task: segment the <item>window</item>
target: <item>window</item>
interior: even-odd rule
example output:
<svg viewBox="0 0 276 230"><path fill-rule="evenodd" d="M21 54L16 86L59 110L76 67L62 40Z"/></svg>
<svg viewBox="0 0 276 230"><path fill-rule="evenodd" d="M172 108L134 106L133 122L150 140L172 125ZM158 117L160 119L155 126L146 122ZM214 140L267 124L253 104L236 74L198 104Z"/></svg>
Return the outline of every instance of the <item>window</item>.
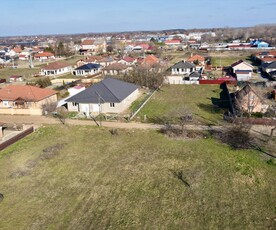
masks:
<svg viewBox="0 0 276 230"><path fill-rule="evenodd" d="M9 101L3 101L3 106L5 107L9 107Z"/></svg>
<svg viewBox="0 0 276 230"><path fill-rule="evenodd" d="M115 103L110 103L110 107L115 107Z"/></svg>

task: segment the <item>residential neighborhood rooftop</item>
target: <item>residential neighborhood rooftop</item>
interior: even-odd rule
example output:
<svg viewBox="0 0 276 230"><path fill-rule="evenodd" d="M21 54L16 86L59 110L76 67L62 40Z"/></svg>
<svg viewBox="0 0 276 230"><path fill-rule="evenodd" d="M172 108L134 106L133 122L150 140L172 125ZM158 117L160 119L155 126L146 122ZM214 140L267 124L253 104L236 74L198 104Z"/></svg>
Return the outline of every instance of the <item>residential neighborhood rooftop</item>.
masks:
<svg viewBox="0 0 276 230"><path fill-rule="evenodd" d="M101 103L108 102L116 103L122 101L134 91L139 88L138 86L133 84L129 83L123 81L107 77L109 78L106 78L102 81L93 85L85 90L70 98L66 100L67 102L86 103L99 103L100 99Z"/></svg>
<svg viewBox="0 0 276 230"><path fill-rule="evenodd" d="M39 101L52 95L56 94L57 92L51 89L43 89L38 87L27 85L10 85L0 89L0 100L11 100L22 99L26 101L30 101L34 102Z"/></svg>

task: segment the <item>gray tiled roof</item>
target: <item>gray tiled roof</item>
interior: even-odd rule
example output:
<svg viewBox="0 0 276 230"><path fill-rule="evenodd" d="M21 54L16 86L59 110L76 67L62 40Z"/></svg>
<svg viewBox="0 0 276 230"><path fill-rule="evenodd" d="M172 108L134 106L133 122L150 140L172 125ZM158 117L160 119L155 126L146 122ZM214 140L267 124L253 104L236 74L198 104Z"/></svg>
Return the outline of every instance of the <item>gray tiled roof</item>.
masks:
<svg viewBox="0 0 276 230"><path fill-rule="evenodd" d="M88 64L83 65L75 69L76 70L85 70L98 69L102 66L99 64L92 63L88 63Z"/></svg>
<svg viewBox="0 0 276 230"><path fill-rule="evenodd" d="M181 61L177 63L170 68L181 68L186 69L191 68L195 68L195 65L192 63L185 61Z"/></svg>
<svg viewBox="0 0 276 230"><path fill-rule="evenodd" d="M139 86L112 78L105 78L104 80L96 84L77 94L66 100L67 102L86 103L98 103L100 98L102 104L103 102L112 103L110 102L116 103L120 102L130 95L130 94L140 87L137 87Z"/></svg>

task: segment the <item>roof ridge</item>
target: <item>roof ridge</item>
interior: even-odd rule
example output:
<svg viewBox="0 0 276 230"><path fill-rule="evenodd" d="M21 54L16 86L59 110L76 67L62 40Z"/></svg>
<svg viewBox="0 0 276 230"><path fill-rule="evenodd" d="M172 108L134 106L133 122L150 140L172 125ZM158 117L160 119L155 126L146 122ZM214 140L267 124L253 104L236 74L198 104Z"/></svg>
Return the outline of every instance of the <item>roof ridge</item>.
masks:
<svg viewBox="0 0 276 230"><path fill-rule="evenodd" d="M31 85L28 86L30 90L34 97L35 101L37 101L36 95L34 93L32 89Z"/></svg>
<svg viewBox="0 0 276 230"><path fill-rule="evenodd" d="M106 85L105 86L104 80L102 81L101 82L104 86L107 90L108 88L108 90L119 102L120 100ZM108 79L107 77L106 79ZM109 79L111 79L110 77Z"/></svg>

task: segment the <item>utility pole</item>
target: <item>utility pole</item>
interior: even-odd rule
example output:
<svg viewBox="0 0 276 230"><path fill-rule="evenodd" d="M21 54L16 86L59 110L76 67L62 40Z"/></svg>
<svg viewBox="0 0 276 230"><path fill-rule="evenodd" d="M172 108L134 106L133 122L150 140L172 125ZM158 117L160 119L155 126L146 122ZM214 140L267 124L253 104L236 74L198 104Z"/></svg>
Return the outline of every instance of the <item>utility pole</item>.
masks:
<svg viewBox="0 0 276 230"><path fill-rule="evenodd" d="M98 100L99 112L99 116L101 115L102 111L102 106L101 103L102 105L101 101L101 99L104 103L105 101L96 90L97 97L98 95ZM98 126L102 126L102 122L101 119L102 121L101 116L100 118L100 125Z"/></svg>
<svg viewBox="0 0 276 230"><path fill-rule="evenodd" d="M29 60L29 67L31 68L35 67L33 65L32 57L32 53L30 53Z"/></svg>

